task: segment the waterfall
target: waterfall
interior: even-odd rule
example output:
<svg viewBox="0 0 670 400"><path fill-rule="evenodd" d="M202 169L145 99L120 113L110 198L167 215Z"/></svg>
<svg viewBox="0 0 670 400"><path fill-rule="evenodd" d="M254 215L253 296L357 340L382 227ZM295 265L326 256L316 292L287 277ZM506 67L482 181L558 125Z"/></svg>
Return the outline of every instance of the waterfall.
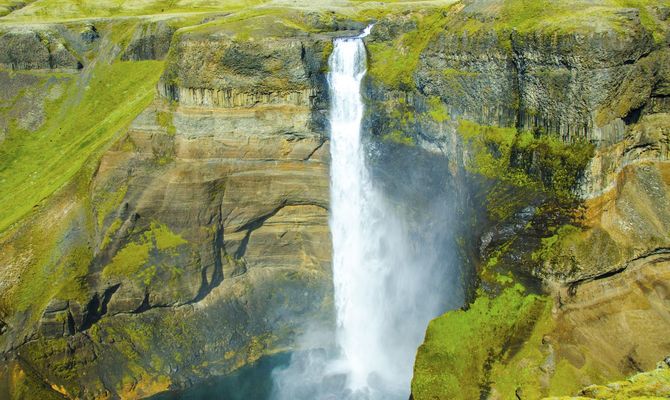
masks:
<svg viewBox="0 0 670 400"><path fill-rule="evenodd" d="M349 386L354 391L366 389L368 379L390 374L389 368L395 367L383 341L389 310L386 303L384 285L389 280L392 266L383 264L384 253L391 251L385 240L387 233L377 193L365 163L365 154L361 139L361 124L364 108L360 92L361 81L366 70L366 54L362 39L358 37L336 39L330 61L329 81L331 100L331 214L330 223L333 245L333 273L335 301L337 316L337 342L342 353L342 363L349 374Z"/></svg>
<svg viewBox="0 0 670 400"><path fill-rule="evenodd" d="M445 255L437 250L440 246L428 232L445 231L442 226L430 226L433 218L444 218L441 213L426 209L425 216L408 218L406 207L390 200L375 178L368 155L369 147L361 128L364 112L364 105L361 94L361 84L366 72L366 50L362 39L370 32L369 27L360 36L335 39L329 62L331 168L330 173L330 227L332 236L334 296L337 325L335 334L337 349L334 354L312 353L295 358L289 368L276 372L275 379L279 399L346 399L405 400L409 397L414 358L429 321L447 308L444 269ZM414 191L421 194L422 187Z"/></svg>
<svg viewBox="0 0 670 400"><path fill-rule="evenodd" d="M330 61L329 81L331 100L331 214L330 225L333 243L333 269L337 318L337 341L342 354L341 362L349 377L348 386L354 392L366 392L373 396L408 398L415 352L422 339L427 322L439 312L437 304L425 295L432 285L414 274L421 274L421 268L414 268L412 242L405 224L379 190L366 163L366 156L361 134L361 126L364 110L361 94L361 82L366 70L366 53L362 39L366 32L361 37L336 39Z"/></svg>

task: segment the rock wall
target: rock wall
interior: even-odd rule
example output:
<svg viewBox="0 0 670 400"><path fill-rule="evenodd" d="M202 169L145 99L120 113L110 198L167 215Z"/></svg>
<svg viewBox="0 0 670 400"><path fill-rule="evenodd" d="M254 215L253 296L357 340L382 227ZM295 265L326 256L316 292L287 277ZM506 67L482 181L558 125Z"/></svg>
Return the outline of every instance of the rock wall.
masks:
<svg viewBox="0 0 670 400"><path fill-rule="evenodd" d="M324 130L327 95L324 72L331 39L326 35L264 36L262 41L240 40L225 32L225 26L213 31L192 31L175 36L156 100L133 121L125 134L79 177L60 191L42 208L1 238L3 286L8 288L1 313L3 368L0 372L0 398L20 396L17 388L25 384L44 397L57 392L72 398L141 398L169 388L188 386L206 377L224 374L269 354L288 350L309 320L332 324L332 287L328 222L328 140ZM73 281L55 294L37 295L21 308L16 303L16 292L37 269L75 275ZM162 58L166 41L159 26L138 27L125 50L118 48L120 60Z"/></svg>

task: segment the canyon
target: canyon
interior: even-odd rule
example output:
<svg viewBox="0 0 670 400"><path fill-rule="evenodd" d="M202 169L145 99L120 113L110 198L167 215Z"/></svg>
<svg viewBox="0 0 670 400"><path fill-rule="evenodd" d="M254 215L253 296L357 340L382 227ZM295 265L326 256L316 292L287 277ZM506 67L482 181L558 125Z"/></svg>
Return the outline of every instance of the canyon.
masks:
<svg viewBox="0 0 670 400"><path fill-rule="evenodd" d="M425 287L426 302L446 287L454 296L429 326L412 327L427 332L413 364L412 399L535 399L565 396L612 398L612 390L632 390L628 395L664 397L670 394L668 370L663 361L670 353L670 31L670 3L664 0L543 1L495 0L369 2L335 1L325 3L241 1L224 5L200 0L165 2L56 2L40 0L0 2L0 65L0 383L0 399L138 398L199 385L274 355L292 352L311 324L336 326L330 217L331 144L328 73L334 38L356 36L371 22L375 26L364 40L368 69L361 83L363 145L382 194L412 223L417 243L433 243L422 232L442 232L444 286Z"/></svg>

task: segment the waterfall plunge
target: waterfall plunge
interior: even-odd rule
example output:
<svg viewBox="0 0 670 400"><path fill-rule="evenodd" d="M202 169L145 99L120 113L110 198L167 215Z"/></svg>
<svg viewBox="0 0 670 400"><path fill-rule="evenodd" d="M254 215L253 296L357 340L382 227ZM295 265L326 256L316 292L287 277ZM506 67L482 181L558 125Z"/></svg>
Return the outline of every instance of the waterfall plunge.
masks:
<svg viewBox="0 0 670 400"><path fill-rule="evenodd" d="M399 360L398 342L389 349L386 334L392 334L395 313L393 298L401 294L392 274L396 262L394 245L400 233L381 205L381 201L366 166L364 150L361 140L361 122L364 109L360 93L361 80L365 72L366 53L362 40L358 38L337 39L331 56L329 81L331 92L331 211L330 223L333 243L333 271L337 317L337 342L342 352L344 370L349 373L349 387L354 391L365 390L370 379L378 379L391 384L408 386L407 377L401 370L411 369L413 352Z"/></svg>
<svg viewBox="0 0 670 400"><path fill-rule="evenodd" d="M434 218L429 209L425 210L427 216L417 229L402 211L402 206L391 202L376 183L366 159L366 147L361 134L364 106L361 96L361 83L366 71L366 52L362 38L369 33L370 27L358 37L336 39L329 61L330 71L328 78L331 102L330 118L331 132L331 210L330 223L333 245L333 273L337 328L336 336L337 354L312 353L292 361L291 365L275 374L275 399L345 399L404 400L408 398L415 354L429 320L447 309L444 266L436 240L425 234L426 222Z"/></svg>

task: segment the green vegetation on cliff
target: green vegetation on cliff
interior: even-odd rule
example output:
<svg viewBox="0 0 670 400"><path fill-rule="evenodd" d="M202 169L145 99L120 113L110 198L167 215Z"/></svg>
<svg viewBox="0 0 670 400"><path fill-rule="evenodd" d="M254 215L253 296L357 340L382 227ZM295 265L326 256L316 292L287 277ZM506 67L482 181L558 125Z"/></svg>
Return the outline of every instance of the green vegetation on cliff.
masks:
<svg viewBox="0 0 670 400"><path fill-rule="evenodd" d="M420 55L431 40L438 33L444 29L447 22L445 17L447 9L436 9L426 13L417 13L413 16L411 24L414 28L391 41L384 41L372 42L368 45L370 61L369 72L371 76L389 86L409 90L415 88L413 74L417 67Z"/></svg>
<svg viewBox="0 0 670 400"><path fill-rule="evenodd" d="M492 33L498 36L498 43L490 43L512 56L513 41L536 40L538 36L545 36L548 41L555 40L555 35L596 34L611 32L621 36L628 35L642 28L653 37L656 43L660 44L667 40L668 28L664 21L662 7L670 7L670 0L608 0L594 3L588 0L498 0L485 2L469 1L434 3L432 7L419 10L408 9L405 16L391 15L391 10L366 10L361 12L359 18L380 19L385 23L396 24L393 34L373 38L368 45L370 62L369 73L374 79L392 88L412 91L415 87L414 77L421 55L430 42L439 38L441 34L458 35L463 36L463 45L468 46L467 39ZM470 71L463 71L447 68L442 72L447 75L477 73Z"/></svg>
<svg viewBox="0 0 670 400"><path fill-rule="evenodd" d="M535 211L514 232L488 249L479 271L480 284L476 299L467 310L450 312L432 322L417 356L412 391L415 399L517 398L540 398L547 395L577 391L582 380L602 381L601 367L588 358L579 369L559 358L552 343L554 323L551 310L553 302L549 298L528 293L516 282L520 273L529 273L534 265L553 251L555 242L580 228L561 224L574 218L579 201L576 191L594 151L594 146L584 141L569 143L539 130L533 132L519 131L515 128L485 126L466 120L459 120L457 131L467 145L466 169L476 177L484 178L488 189L485 204L489 219L497 224L518 224L518 214L530 204L535 204Z"/></svg>
<svg viewBox="0 0 670 400"><path fill-rule="evenodd" d="M143 233L137 241L128 243L120 250L116 254L112 260L104 269L102 273L103 277L109 277L113 276L124 277L131 277L136 279L148 286L157 273L159 269L163 269L177 278L181 272L180 268L176 266L172 266L161 263L148 265L152 252L175 253L179 246L188 243L181 236L171 231L167 226L160 224L152 223L149 230Z"/></svg>
<svg viewBox="0 0 670 400"><path fill-rule="evenodd" d="M587 142L566 143L553 135L528 132L519 132L514 128L504 128L479 125L470 121L460 120L457 131L468 143L473 153L471 162L466 165L470 172L478 174L496 182L497 187L492 190L488 198L490 216L497 221L510 217L513 212L518 211L519 204L512 198L500 194L507 192L502 186L515 187L515 193L524 195L526 200L541 192L561 203L572 203L576 197L575 191L583 176L584 171L593 154L594 146Z"/></svg>
<svg viewBox="0 0 670 400"><path fill-rule="evenodd" d="M670 366L664 362L659 362L659 366L654 370L636 374L623 381L612 382L604 385L592 385L580 390L576 397L568 396L550 397L544 400L570 400L585 399L616 400L639 399L657 400L670 398Z"/></svg>
<svg viewBox="0 0 670 400"><path fill-rule="evenodd" d="M546 318L551 303L541 296L525 294L523 289L519 284L505 290L495 298L480 296L467 310L453 311L432 321L428 328L425 340L418 350L412 386L412 392L415 399L473 399L486 397L491 391L498 365L512 358L531 337L535 338L534 332L536 320ZM510 398L508 393L504 393L503 398ZM527 371L531 376L535 371Z"/></svg>

